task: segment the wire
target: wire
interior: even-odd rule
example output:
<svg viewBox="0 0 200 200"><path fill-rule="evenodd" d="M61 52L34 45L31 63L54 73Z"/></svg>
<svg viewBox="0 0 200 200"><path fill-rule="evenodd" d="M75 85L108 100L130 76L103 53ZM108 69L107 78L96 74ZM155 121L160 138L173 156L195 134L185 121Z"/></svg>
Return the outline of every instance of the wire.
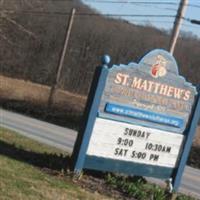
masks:
<svg viewBox="0 0 200 200"><path fill-rule="evenodd" d="M122 0L121 1L107 0L85 0L83 2L101 3L108 3L119 4L123 3L134 4L146 4L150 5L151 4L156 5L154 4L161 5L179 5L179 3L172 2L168 1L164 2L156 1L150 1L152 2L146 1L132 1L126 0L122 1ZM41 0L39 1L44 1L48 2L46 1L57 2L74 2L74 0ZM193 7L200 8L200 5L194 4L187 4L187 6ZM195 0L195 4L197 1L200 2L199 0ZM11 0L14 1L21 1L19 0Z"/></svg>
<svg viewBox="0 0 200 200"><path fill-rule="evenodd" d="M108 3L119 4L123 3L132 4L157 4L164 5L162 4L167 5L165 4L172 5L178 5L179 3L172 2L168 2L152 1L148 2L150 1L127 1L129 0L125 1L118 1L108 0L110 1L102 0L85 0L85 2L89 2L100 3Z"/></svg>
<svg viewBox="0 0 200 200"><path fill-rule="evenodd" d="M40 2L45 1L58 2L74 2L74 0L39 0ZM8 0L11 1L17 1L15 2L20 1L22 0L20 0Z"/></svg>
<svg viewBox="0 0 200 200"><path fill-rule="evenodd" d="M132 21L128 21L132 23L137 22L151 23L168 23L172 24L175 22L173 21L169 21L155 20L150 20L152 21L146 20L130 20Z"/></svg>
<svg viewBox="0 0 200 200"><path fill-rule="evenodd" d="M151 5L139 4L134 5L136 6L145 7L149 7L150 6L156 9L157 9L161 10L159 9L173 11L177 11L177 9L173 8L168 8L166 7L162 8L164 7L159 7L155 5Z"/></svg>
<svg viewBox="0 0 200 200"><path fill-rule="evenodd" d="M16 14L20 14L43 15L49 15L51 16L56 15L60 15L69 16L72 14L69 12L57 12L41 11L37 11L19 10L5 10L0 8L0 11L3 11L5 13ZM158 15L152 14L147 15L125 14L105 14L102 16L109 17L138 17L136 18L144 17L155 18L153 17L166 18L174 18L177 16L173 15ZM101 14L91 13L76 13L76 16L101 16ZM189 18L182 17L183 20L188 22L191 23L191 19ZM156 22L166 23L172 23L174 22L162 21L158 21ZM142 20L142 21L147 22L149 21ZM123 20L125 19L121 18L119 19ZM152 23L153 23L157 21L152 21Z"/></svg>
<svg viewBox="0 0 200 200"><path fill-rule="evenodd" d="M109 0L111 1L101 0L85 0L85 2L101 3L109 3L118 4L122 3L133 4L149 4L156 5L154 4L159 5L179 5L179 3L171 2L167 1L169 2L152 1L151 2L147 1L125 1L127 2L121 1L117 1ZM193 7L200 8L200 5L194 4L187 4L187 6Z"/></svg>
<svg viewBox="0 0 200 200"><path fill-rule="evenodd" d="M126 0L122 1L124 0L119 1L109 0L85 0L83 2L101 3L110 3L119 4L123 3L134 4L149 4L166 5L179 5L179 3L168 1L163 2L157 1L132 1ZM74 2L74 0L41 0L39 1L43 1L60 2ZM195 0L195 3L194 5L192 2L192 4L188 4L188 6L200 8L200 5L197 5L196 3L199 2L200 2L199 0ZM12 1L21 1L19 0L9 0Z"/></svg>
<svg viewBox="0 0 200 200"><path fill-rule="evenodd" d="M71 15L71 13L67 12L57 12L41 11L36 11L20 10L11 10L5 9L7 10L1 9L0 10L1 11L5 12L4 13L19 14L27 14L50 15ZM158 17L171 18L176 16L174 15L162 15L150 14L146 15L128 14L103 14L103 16L112 17ZM76 13L76 16L101 16L101 14L91 13Z"/></svg>
<svg viewBox="0 0 200 200"><path fill-rule="evenodd" d="M198 28L199 30L199 27L194 25L186 24L181 24L186 27Z"/></svg>

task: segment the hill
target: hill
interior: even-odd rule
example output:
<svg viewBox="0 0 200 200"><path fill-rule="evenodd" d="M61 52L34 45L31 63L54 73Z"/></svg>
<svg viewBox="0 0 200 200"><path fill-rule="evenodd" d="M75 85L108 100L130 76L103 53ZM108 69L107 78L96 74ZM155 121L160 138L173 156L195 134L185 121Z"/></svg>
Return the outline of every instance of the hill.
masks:
<svg viewBox="0 0 200 200"><path fill-rule="evenodd" d="M157 48L167 49L169 41L169 34L164 31L156 29L150 25L144 26L140 26L134 25L122 20L107 18L100 15L95 11L87 7L77 0L73 1L35 0L26 1L22 0L12 1L1 1L0 20L0 41L1 45L0 56L0 73L4 75L27 80L42 84L51 85L55 76L56 69L63 43L67 24L69 18L69 14L72 8L76 8L76 14L64 67L60 83L60 87L74 93L87 94L95 67L100 64L100 57L106 53L112 57L112 62L116 64L125 63L135 61L146 52L152 49ZM199 55L200 49L200 40L193 35L186 33L179 39L175 53L175 57L180 67L180 73L185 76L188 80L196 84L199 82L200 67L199 69L200 59Z"/></svg>

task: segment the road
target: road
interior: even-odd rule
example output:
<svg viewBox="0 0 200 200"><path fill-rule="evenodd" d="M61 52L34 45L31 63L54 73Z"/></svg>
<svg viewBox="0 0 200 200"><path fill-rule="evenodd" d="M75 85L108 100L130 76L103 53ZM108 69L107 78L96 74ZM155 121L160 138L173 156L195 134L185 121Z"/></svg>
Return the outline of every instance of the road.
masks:
<svg viewBox="0 0 200 200"><path fill-rule="evenodd" d="M55 147L61 149L70 153L72 152L77 133L76 131L58 126L45 122L41 121L25 116L0 109L0 126L13 130L23 135L38 141ZM181 184L180 190L179 191L185 194L190 195L199 199L200 199L200 170L192 168L188 166L185 169ZM156 179L149 179L149 181L155 182L160 184L164 184L164 182L160 180Z"/></svg>

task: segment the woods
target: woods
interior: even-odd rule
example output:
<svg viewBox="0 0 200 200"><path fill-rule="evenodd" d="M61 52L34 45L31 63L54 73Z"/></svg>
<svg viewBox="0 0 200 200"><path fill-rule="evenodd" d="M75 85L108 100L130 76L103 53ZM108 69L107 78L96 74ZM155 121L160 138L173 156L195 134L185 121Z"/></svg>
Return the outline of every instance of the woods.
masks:
<svg viewBox="0 0 200 200"><path fill-rule="evenodd" d="M81 94L87 94L90 86L95 67L100 64L100 59L102 55L106 54L110 55L114 64L126 64L132 61L136 61L143 55L150 50L156 48L168 49L170 33L163 30L159 30L149 24L145 26L140 26L132 24L126 21L103 17L94 11L84 5L79 1L49 1L35 0L24 1L26 0L16 1L12 0L10 1L1 1L0 20L0 42L1 46L0 53L0 64L1 74L4 75L47 85L52 85L57 67L60 54L63 47L64 38L70 12L73 7L77 9L68 48L60 81L59 87L68 91ZM189 33L182 33L177 45L175 52L175 57L178 62L180 70L180 74L185 76L187 80L197 84L199 81L200 67L199 69L200 59L199 55L200 49L200 39L193 34Z"/></svg>

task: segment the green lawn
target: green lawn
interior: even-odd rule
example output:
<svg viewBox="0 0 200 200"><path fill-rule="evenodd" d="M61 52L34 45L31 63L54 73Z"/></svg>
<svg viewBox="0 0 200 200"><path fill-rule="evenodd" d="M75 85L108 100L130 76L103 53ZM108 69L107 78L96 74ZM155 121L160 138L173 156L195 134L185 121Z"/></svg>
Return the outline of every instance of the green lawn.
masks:
<svg viewBox="0 0 200 200"><path fill-rule="evenodd" d="M72 200L79 199L88 200L97 199L95 200L110 199L95 193L95 194L85 191L79 187L74 184L71 180L69 176L65 175L63 171L67 164L67 155L57 149L51 148L21 136L11 131L6 130L1 128L0 131L0 199L3 200Z"/></svg>
<svg viewBox="0 0 200 200"><path fill-rule="evenodd" d="M86 200L104 200L109 199L112 194L111 190L114 190L120 193L117 199L128 199L149 200L149 199L156 200L169 200L168 196L163 188L140 180L134 180L135 178L106 174L101 184L107 189L101 194L106 194L109 196L103 196L97 193L87 192L90 191L87 181L83 183L85 190L72 181L70 173L66 173L67 166L69 166L69 157L66 153L59 150L39 143L22 136L12 131L0 127L0 200L73 200L77 200L81 199ZM192 200L194 199L180 194L176 200ZM82 179L82 183L85 180L89 180L91 185L95 184L90 179L90 175L85 174ZM96 189L92 190L96 192Z"/></svg>

